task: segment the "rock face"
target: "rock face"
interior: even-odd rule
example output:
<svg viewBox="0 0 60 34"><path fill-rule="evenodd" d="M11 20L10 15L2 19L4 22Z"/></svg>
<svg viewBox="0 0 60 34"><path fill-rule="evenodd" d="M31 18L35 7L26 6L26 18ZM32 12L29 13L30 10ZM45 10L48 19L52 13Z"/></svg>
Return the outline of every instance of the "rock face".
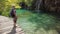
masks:
<svg viewBox="0 0 60 34"><path fill-rule="evenodd" d="M59 14L60 8L60 0L46 0L44 1L45 5L44 3L45 6L43 6L47 9L46 10L58 12Z"/></svg>
<svg viewBox="0 0 60 34"><path fill-rule="evenodd" d="M53 12L59 13L60 11L60 0L40 0L42 1L38 0L33 0L32 4L32 8L35 9L36 5L36 2L39 1L41 2L40 7L39 9L43 9L48 11Z"/></svg>
<svg viewBox="0 0 60 34"><path fill-rule="evenodd" d="M36 10L37 9L39 8L40 10L40 8L43 9L43 0L33 0L32 3L31 9L35 10L34 9ZM39 6L41 7L38 7ZM37 8L36 9L36 7L37 7Z"/></svg>
<svg viewBox="0 0 60 34"><path fill-rule="evenodd" d="M19 6L21 6L21 9L27 9L28 7L25 2L21 2L20 1Z"/></svg>

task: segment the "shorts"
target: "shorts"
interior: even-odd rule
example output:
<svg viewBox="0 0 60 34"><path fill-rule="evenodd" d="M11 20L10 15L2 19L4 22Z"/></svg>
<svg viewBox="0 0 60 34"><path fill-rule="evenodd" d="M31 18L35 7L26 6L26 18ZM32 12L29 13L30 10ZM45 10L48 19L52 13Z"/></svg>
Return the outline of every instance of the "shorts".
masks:
<svg viewBox="0 0 60 34"><path fill-rule="evenodd" d="M13 19L15 16L16 15L10 14L10 15Z"/></svg>

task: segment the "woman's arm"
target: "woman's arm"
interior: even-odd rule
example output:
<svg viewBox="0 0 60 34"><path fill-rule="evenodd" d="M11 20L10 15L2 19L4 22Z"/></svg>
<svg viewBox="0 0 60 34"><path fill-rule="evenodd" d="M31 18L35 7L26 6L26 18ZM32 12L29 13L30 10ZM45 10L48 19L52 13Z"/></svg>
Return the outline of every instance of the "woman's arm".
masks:
<svg viewBox="0 0 60 34"><path fill-rule="evenodd" d="M15 18L16 16L16 10L13 11Z"/></svg>

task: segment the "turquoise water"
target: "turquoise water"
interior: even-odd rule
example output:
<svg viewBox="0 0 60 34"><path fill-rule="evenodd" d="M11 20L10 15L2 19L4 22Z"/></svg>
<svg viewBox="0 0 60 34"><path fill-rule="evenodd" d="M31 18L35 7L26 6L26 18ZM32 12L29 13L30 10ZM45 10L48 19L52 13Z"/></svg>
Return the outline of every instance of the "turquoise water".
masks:
<svg viewBox="0 0 60 34"><path fill-rule="evenodd" d="M57 25L56 24L56 20L55 16L54 16L44 13L36 14L38 13L31 13L33 12L28 10L22 9L17 9L16 11L18 12L16 13L18 17L17 23L18 23L20 27L24 30L25 34L58 34L56 30L55 29Z"/></svg>

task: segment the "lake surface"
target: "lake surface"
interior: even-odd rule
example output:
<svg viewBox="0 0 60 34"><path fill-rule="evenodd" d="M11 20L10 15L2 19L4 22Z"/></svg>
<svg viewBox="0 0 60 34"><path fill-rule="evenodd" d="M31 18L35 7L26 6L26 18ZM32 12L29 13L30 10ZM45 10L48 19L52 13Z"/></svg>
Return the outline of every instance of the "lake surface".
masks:
<svg viewBox="0 0 60 34"><path fill-rule="evenodd" d="M55 16L45 13L38 13L40 14L36 13L32 13L35 11L33 11L22 9L17 9L16 11L18 12L16 13L18 17L17 23L18 23L21 28L22 28L25 33L26 34L58 34L58 33L55 29L58 23L56 25L57 20L56 20Z"/></svg>

